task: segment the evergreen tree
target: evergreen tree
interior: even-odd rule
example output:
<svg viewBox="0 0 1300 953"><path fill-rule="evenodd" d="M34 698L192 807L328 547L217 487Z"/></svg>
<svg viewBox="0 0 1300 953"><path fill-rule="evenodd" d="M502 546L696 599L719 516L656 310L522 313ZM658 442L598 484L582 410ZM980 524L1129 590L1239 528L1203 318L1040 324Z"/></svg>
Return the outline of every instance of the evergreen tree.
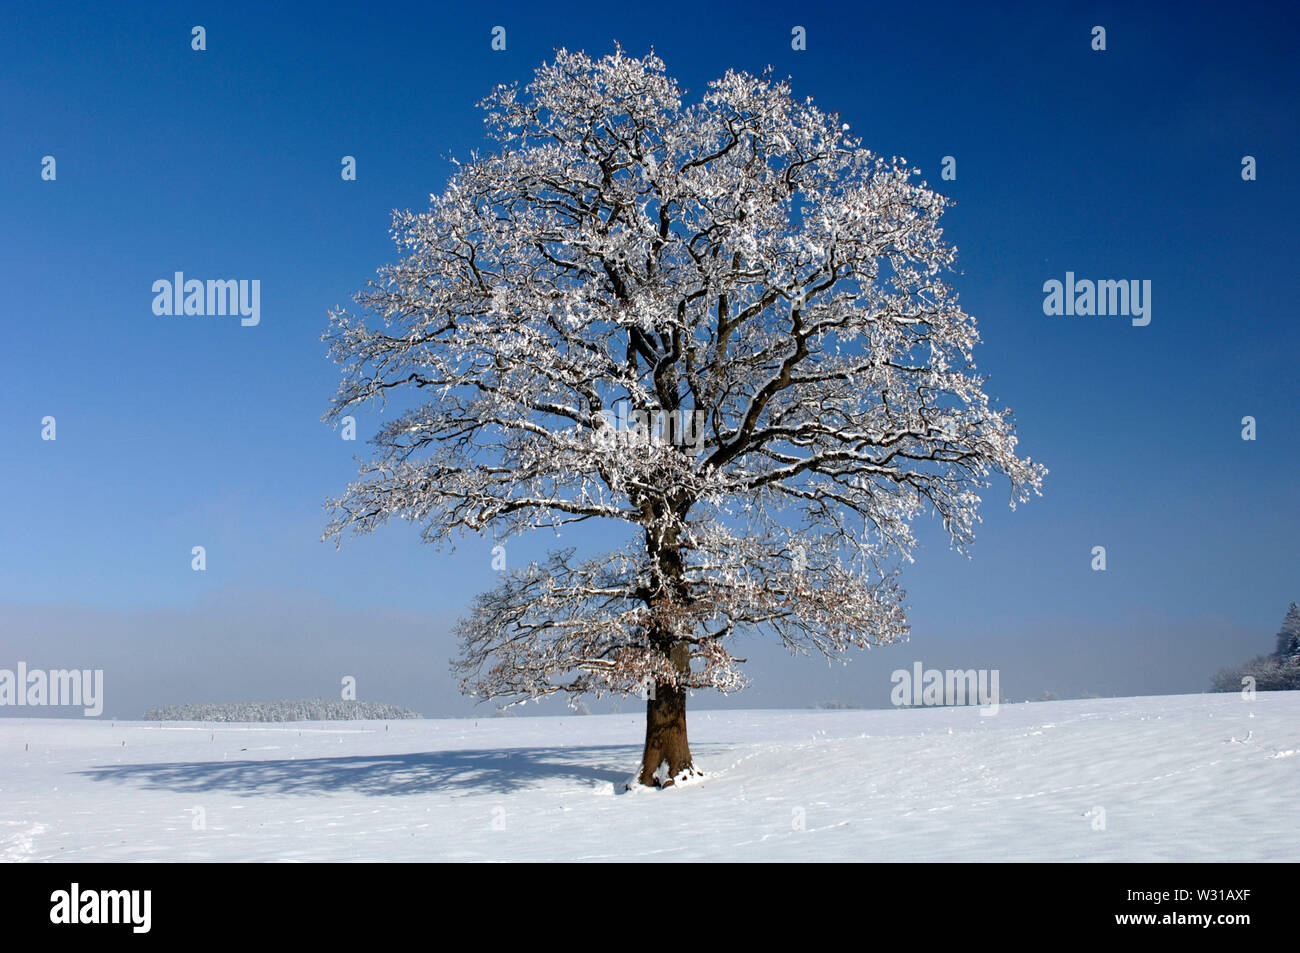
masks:
<svg viewBox="0 0 1300 953"><path fill-rule="evenodd" d="M1280 659L1295 659L1300 656L1300 609L1295 602L1291 602L1277 637L1277 645L1274 655Z"/></svg>

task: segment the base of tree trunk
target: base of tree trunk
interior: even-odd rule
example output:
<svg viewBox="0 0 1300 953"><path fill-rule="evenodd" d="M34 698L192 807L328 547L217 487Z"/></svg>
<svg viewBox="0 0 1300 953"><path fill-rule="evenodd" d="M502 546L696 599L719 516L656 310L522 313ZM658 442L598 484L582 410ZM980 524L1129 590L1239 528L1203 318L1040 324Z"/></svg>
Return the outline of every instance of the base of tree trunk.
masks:
<svg viewBox="0 0 1300 953"><path fill-rule="evenodd" d="M629 791L644 787L651 787L663 789L677 786L705 776L703 772L691 765L674 775L668 773L665 761L659 771L653 774L648 782L643 780L643 775L639 774L627 780L623 789Z"/></svg>
<svg viewBox="0 0 1300 953"><path fill-rule="evenodd" d="M695 769L688 745L686 722L686 690L670 685L657 685L647 701L647 715L646 736L641 769L636 781L641 785L663 788L669 787L702 774Z"/></svg>

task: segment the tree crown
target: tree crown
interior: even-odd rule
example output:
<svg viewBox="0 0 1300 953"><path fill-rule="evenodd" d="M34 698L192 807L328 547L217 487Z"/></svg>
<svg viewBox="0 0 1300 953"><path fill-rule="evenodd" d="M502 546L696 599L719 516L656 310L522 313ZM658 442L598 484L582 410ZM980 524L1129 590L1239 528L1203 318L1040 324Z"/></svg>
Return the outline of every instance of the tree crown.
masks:
<svg viewBox="0 0 1300 953"><path fill-rule="evenodd" d="M875 156L842 123L770 76L729 71L691 105L655 55L630 58L621 49L599 60L562 50L525 87L499 86L483 103L495 151L470 156L426 211L395 213L393 233L404 255L357 297L362 313L334 312L326 339L345 372L329 418L402 390L411 400L372 440L378 454L338 501L328 533L367 532L395 516L420 522L426 541L440 543L463 531L509 534L591 520L618 520L634 531L623 550L585 562L563 550L480 597L460 628L468 686L485 694L515 696L632 689L649 679L728 690L741 680L724 639L738 631L774 631L791 649L834 652L902 638L906 630L896 566L911 557L913 517L933 509L959 549L973 540L981 492L995 470L1009 477L1012 506L1040 490L1045 468L1017 455L1012 413L992 408L972 358L979 334L946 280L956 251L944 242L939 219L946 205L901 159ZM689 645L689 665L671 658L670 645Z"/></svg>

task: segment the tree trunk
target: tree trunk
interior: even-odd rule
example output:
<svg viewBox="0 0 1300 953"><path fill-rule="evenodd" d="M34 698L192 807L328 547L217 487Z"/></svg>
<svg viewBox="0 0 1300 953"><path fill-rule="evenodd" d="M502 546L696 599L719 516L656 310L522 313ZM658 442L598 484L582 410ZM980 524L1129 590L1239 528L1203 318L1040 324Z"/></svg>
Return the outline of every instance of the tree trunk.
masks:
<svg viewBox="0 0 1300 953"><path fill-rule="evenodd" d="M686 714L686 688L665 683L655 685L647 701L647 715L645 743L641 770L637 781L643 785L665 787L672 785L684 774L696 775L688 745ZM671 655L679 672L689 671L689 645L680 641L673 648Z"/></svg>

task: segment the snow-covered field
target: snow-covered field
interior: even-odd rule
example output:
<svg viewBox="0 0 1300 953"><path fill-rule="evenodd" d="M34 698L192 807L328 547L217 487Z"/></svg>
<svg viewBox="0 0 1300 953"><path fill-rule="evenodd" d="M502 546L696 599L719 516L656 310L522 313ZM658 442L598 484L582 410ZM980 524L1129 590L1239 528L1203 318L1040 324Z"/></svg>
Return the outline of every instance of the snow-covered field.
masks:
<svg viewBox="0 0 1300 953"><path fill-rule="evenodd" d="M1252 702L1230 694L1063 701L1005 706L991 718L972 708L865 711L694 711L690 717L692 751L706 778L675 790L619 793L638 761L643 723L639 715L415 721L252 725L166 724L6 718L0 721L0 859L14 861L220 860L227 861L474 860L849 860L876 861L997 860L1297 860L1300 842L1295 806L1300 784L1300 693L1262 693Z"/></svg>

